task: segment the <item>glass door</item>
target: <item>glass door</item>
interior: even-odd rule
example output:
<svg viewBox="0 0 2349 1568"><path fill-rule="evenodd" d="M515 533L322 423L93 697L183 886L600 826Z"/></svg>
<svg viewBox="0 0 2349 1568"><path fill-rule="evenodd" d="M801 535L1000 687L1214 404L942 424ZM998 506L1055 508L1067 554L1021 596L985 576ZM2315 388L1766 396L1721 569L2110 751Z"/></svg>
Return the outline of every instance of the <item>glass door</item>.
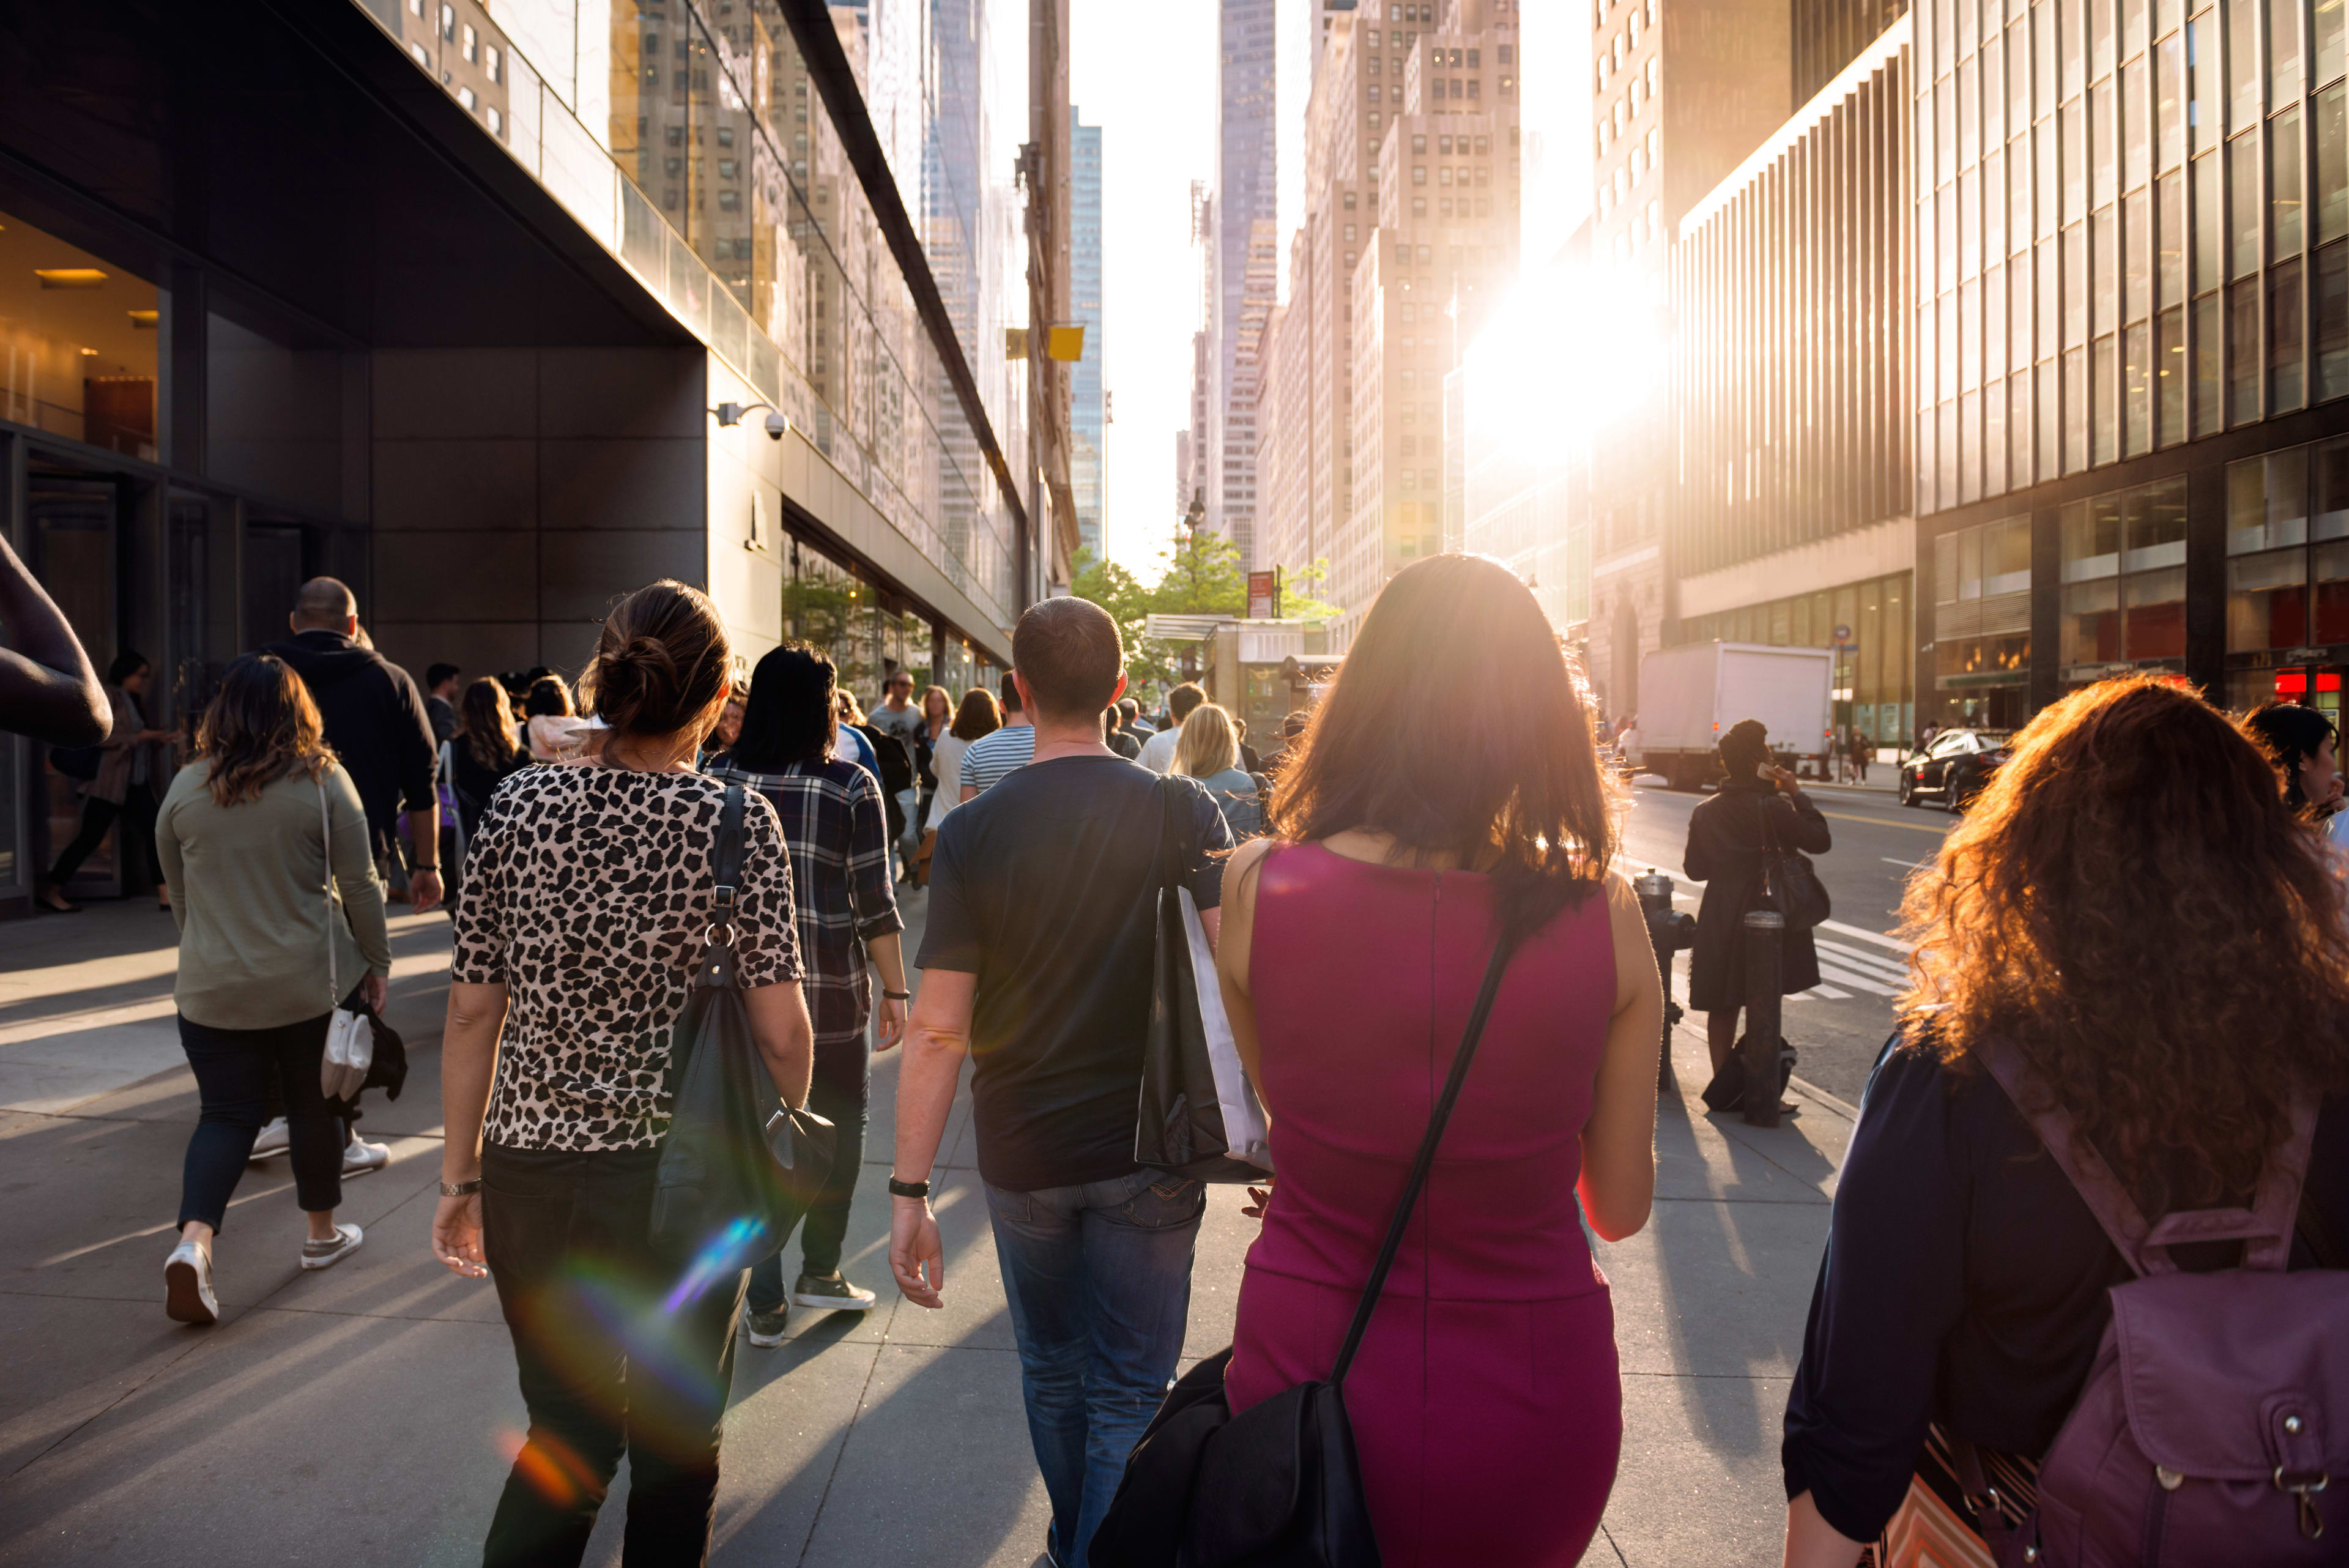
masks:
<svg viewBox="0 0 2349 1568"><path fill-rule="evenodd" d="M123 503L122 487L113 479L36 464L27 475L26 536L33 570L61 608L102 678L119 649L119 523ZM39 787L31 805L46 816L46 859L51 859L79 834L84 781L58 770L46 749L38 764ZM121 890L117 836L111 834L83 861L67 894L110 896Z"/></svg>

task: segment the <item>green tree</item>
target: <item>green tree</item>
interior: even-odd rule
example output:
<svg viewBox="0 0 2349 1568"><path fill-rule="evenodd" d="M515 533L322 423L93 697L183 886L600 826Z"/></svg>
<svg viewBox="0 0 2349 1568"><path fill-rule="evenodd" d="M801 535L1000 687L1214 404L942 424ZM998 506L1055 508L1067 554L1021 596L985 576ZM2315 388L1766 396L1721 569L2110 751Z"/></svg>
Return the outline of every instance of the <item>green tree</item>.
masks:
<svg viewBox="0 0 2349 1568"><path fill-rule="evenodd" d="M1101 605L1116 620L1128 652L1128 672L1134 684L1164 688L1178 680L1180 646L1146 636L1147 617L1153 613L1245 616L1247 608L1247 574L1241 569L1237 545L1220 535L1200 532L1158 558L1159 576L1155 585L1145 588L1135 576L1113 561L1097 560L1086 550L1079 551L1071 593ZM1329 578L1327 557L1284 576L1282 618L1327 620L1341 614L1340 607L1314 597Z"/></svg>

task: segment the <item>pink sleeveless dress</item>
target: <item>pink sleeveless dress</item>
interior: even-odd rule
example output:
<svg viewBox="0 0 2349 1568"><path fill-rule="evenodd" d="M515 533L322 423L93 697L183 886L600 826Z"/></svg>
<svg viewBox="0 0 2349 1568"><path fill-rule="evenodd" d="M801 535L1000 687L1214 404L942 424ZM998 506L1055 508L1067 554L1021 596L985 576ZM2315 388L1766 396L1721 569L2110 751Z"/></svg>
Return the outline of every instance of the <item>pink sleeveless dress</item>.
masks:
<svg viewBox="0 0 2349 1568"><path fill-rule="evenodd" d="M1580 1147L1616 988L1606 900L1596 893L1563 912L1519 949L1509 968L1407 1237L1344 1387L1370 1506L1386 1566L1575 1564L1596 1532L1615 1474L1622 1428L1609 1292L1587 1247L1575 1193ZM1330 1372L1481 983L1494 935L1490 882L1479 874L1376 867L1309 845L1275 850L1261 870L1250 963L1278 1183L1242 1283L1227 1392L1236 1410Z"/></svg>

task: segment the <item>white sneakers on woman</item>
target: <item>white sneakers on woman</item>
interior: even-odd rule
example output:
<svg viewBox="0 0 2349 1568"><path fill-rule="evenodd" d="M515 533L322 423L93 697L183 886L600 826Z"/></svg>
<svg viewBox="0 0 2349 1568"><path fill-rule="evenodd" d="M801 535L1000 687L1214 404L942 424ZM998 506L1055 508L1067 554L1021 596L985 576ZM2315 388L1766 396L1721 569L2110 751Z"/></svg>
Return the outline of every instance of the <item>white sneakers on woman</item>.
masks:
<svg viewBox="0 0 2349 1568"><path fill-rule="evenodd" d="M217 1321L219 1310L211 1278L211 1258L208 1251L191 1240L182 1240L166 1259L166 1315L175 1322L202 1324Z"/></svg>
<svg viewBox="0 0 2349 1568"><path fill-rule="evenodd" d="M305 1271L322 1270L332 1266L360 1247L364 1234L358 1225L348 1223L336 1223L335 1237L325 1240L305 1240L299 1266Z"/></svg>
<svg viewBox="0 0 2349 1568"><path fill-rule="evenodd" d="M354 1137L344 1149L342 1174L347 1179L382 1168L389 1161L388 1145L370 1142ZM266 1122L257 1135L248 1162L256 1163L288 1153L290 1146L289 1127L285 1117L276 1117Z"/></svg>

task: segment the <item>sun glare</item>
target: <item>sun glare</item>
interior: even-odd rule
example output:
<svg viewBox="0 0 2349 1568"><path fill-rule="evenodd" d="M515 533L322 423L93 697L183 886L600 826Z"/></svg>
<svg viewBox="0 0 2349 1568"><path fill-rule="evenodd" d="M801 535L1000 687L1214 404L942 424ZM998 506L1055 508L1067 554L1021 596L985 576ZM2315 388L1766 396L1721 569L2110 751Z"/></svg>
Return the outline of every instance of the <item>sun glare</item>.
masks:
<svg viewBox="0 0 2349 1568"><path fill-rule="evenodd" d="M1660 280L1647 273L1597 265L1557 263L1526 275L1465 355L1466 425L1480 446L1489 440L1495 453L1538 466L1564 463L1615 426L1653 414L1667 369L1669 345Z"/></svg>

